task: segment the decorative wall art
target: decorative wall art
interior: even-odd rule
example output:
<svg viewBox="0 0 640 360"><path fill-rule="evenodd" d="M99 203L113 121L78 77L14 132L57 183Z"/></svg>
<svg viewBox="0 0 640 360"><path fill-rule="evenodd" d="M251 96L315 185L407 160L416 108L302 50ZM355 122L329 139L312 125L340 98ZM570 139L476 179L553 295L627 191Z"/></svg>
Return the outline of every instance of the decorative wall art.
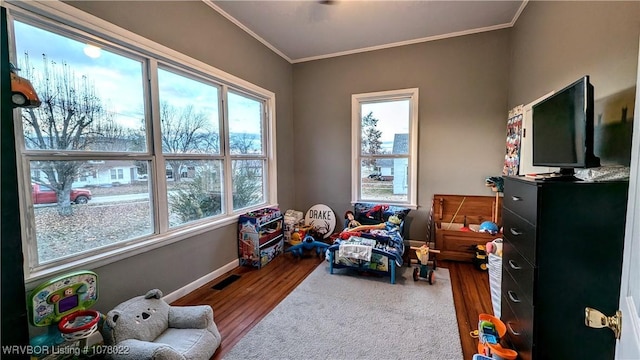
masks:
<svg viewBox="0 0 640 360"><path fill-rule="evenodd" d="M523 123L523 106L519 105L509 111L507 126L506 153L505 154L504 165L502 174L506 176L511 175L518 175L519 171L520 157Z"/></svg>

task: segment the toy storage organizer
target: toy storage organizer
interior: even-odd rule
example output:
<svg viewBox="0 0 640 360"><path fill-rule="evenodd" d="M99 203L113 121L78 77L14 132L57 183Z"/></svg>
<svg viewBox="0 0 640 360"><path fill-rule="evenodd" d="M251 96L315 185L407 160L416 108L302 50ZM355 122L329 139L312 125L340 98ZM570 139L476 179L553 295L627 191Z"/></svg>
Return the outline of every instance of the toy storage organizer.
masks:
<svg viewBox="0 0 640 360"><path fill-rule="evenodd" d="M279 209L275 208L267 208L246 213L240 216L238 222L238 246L240 265L260 268L266 265L277 256L283 252L284 243L283 224L283 217Z"/></svg>

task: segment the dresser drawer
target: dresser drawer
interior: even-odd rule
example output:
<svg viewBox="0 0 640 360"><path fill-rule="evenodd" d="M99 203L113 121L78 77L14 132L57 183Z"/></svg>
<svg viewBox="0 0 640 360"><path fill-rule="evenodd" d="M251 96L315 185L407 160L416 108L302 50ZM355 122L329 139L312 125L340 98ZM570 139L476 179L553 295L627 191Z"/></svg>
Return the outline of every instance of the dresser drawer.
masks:
<svg viewBox="0 0 640 360"><path fill-rule="evenodd" d="M532 339L523 332L520 328L521 325L519 320L510 306L507 299L503 296L501 311L501 320L505 325L507 329L506 333L507 345L517 351L519 360L530 360L532 351Z"/></svg>
<svg viewBox="0 0 640 360"><path fill-rule="evenodd" d="M505 209L503 213L504 237L510 244L513 247L527 260L532 264L536 264L535 252L536 232L535 227L510 211Z"/></svg>
<svg viewBox="0 0 640 360"><path fill-rule="evenodd" d="M520 292L529 302L533 302L532 294L534 283L534 268L513 246L507 239L503 244L503 271L508 272L520 289L525 290Z"/></svg>
<svg viewBox="0 0 640 360"><path fill-rule="evenodd" d="M532 305L533 293L533 288L522 288L520 284L516 282L511 273L505 269L503 264L502 284L501 285L502 296L506 296L509 300L509 303L516 304L512 306L515 312L517 310L519 304L525 304Z"/></svg>
<svg viewBox="0 0 640 360"><path fill-rule="evenodd" d="M537 186L533 183L527 183L507 178L504 185L504 193L503 204L504 208L508 209L519 215L532 224L536 225L537 215Z"/></svg>
<svg viewBox="0 0 640 360"><path fill-rule="evenodd" d="M520 323L514 312L506 302L507 300L503 298L503 303L506 305L502 307L501 313L502 313L501 319L507 328L506 335L508 345L512 347L518 354L518 359L523 360L531 360L532 344L531 338L527 336L519 329Z"/></svg>
<svg viewBox="0 0 640 360"><path fill-rule="evenodd" d="M504 272L502 280L502 304L508 305L512 312L514 317L508 320L512 322L509 324L503 320L507 326L507 331L513 336L520 336L528 339L532 339L533 331L533 313L534 307L528 299L532 296L524 293L533 291L533 289L521 289L508 272Z"/></svg>

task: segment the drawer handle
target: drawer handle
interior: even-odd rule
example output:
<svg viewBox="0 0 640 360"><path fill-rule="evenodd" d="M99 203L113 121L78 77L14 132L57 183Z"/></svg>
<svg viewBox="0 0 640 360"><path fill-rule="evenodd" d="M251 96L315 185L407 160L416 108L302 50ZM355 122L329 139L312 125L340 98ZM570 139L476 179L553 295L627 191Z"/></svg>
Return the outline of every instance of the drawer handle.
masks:
<svg viewBox="0 0 640 360"><path fill-rule="evenodd" d="M520 333L515 331L512 326L511 323L512 322L507 322L507 324L506 324L508 328L509 332L516 336L520 336L522 334Z"/></svg>
<svg viewBox="0 0 640 360"><path fill-rule="evenodd" d="M517 236L521 235L524 233L520 231L519 230L514 228L510 228L510 231L512 235Z"/></svg>
<svg viewBox="0 0 640 360"><path fill-rule="evenodd" d="M511 301L515 303L520 303L521 301L518 297L516 293L510 290L508 291L508 295Z"/></svg>
<svg viewBox="0 0 640 360"><path fill-rule="evenodd" d="M508 261L508 262L511 268L515 270L519 270L523 268L522 267L518 265L515 261L511 260Z"/></svg>
<svg viewBox="0 0 640 360"><path fill-rule="evenodd" d="M513 201L522 201L522 198L518 196L513 196L511 197Z"/></svg>

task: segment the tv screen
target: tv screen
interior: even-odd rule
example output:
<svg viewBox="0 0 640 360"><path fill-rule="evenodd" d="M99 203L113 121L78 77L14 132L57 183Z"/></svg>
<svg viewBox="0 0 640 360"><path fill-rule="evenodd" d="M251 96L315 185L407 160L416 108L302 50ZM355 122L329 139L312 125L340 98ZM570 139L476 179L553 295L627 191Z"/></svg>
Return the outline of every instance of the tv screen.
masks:
<svg viewBox="0 0 640 360"><path fill-rule="evenodd" d="M532 107L533 115L533 166L548 166L561 168L561 173L573 174L573 168L582 168L599 166L599 159L593 155L593 87L589 81L589 76L585 76L560 90Z"/></svg>

